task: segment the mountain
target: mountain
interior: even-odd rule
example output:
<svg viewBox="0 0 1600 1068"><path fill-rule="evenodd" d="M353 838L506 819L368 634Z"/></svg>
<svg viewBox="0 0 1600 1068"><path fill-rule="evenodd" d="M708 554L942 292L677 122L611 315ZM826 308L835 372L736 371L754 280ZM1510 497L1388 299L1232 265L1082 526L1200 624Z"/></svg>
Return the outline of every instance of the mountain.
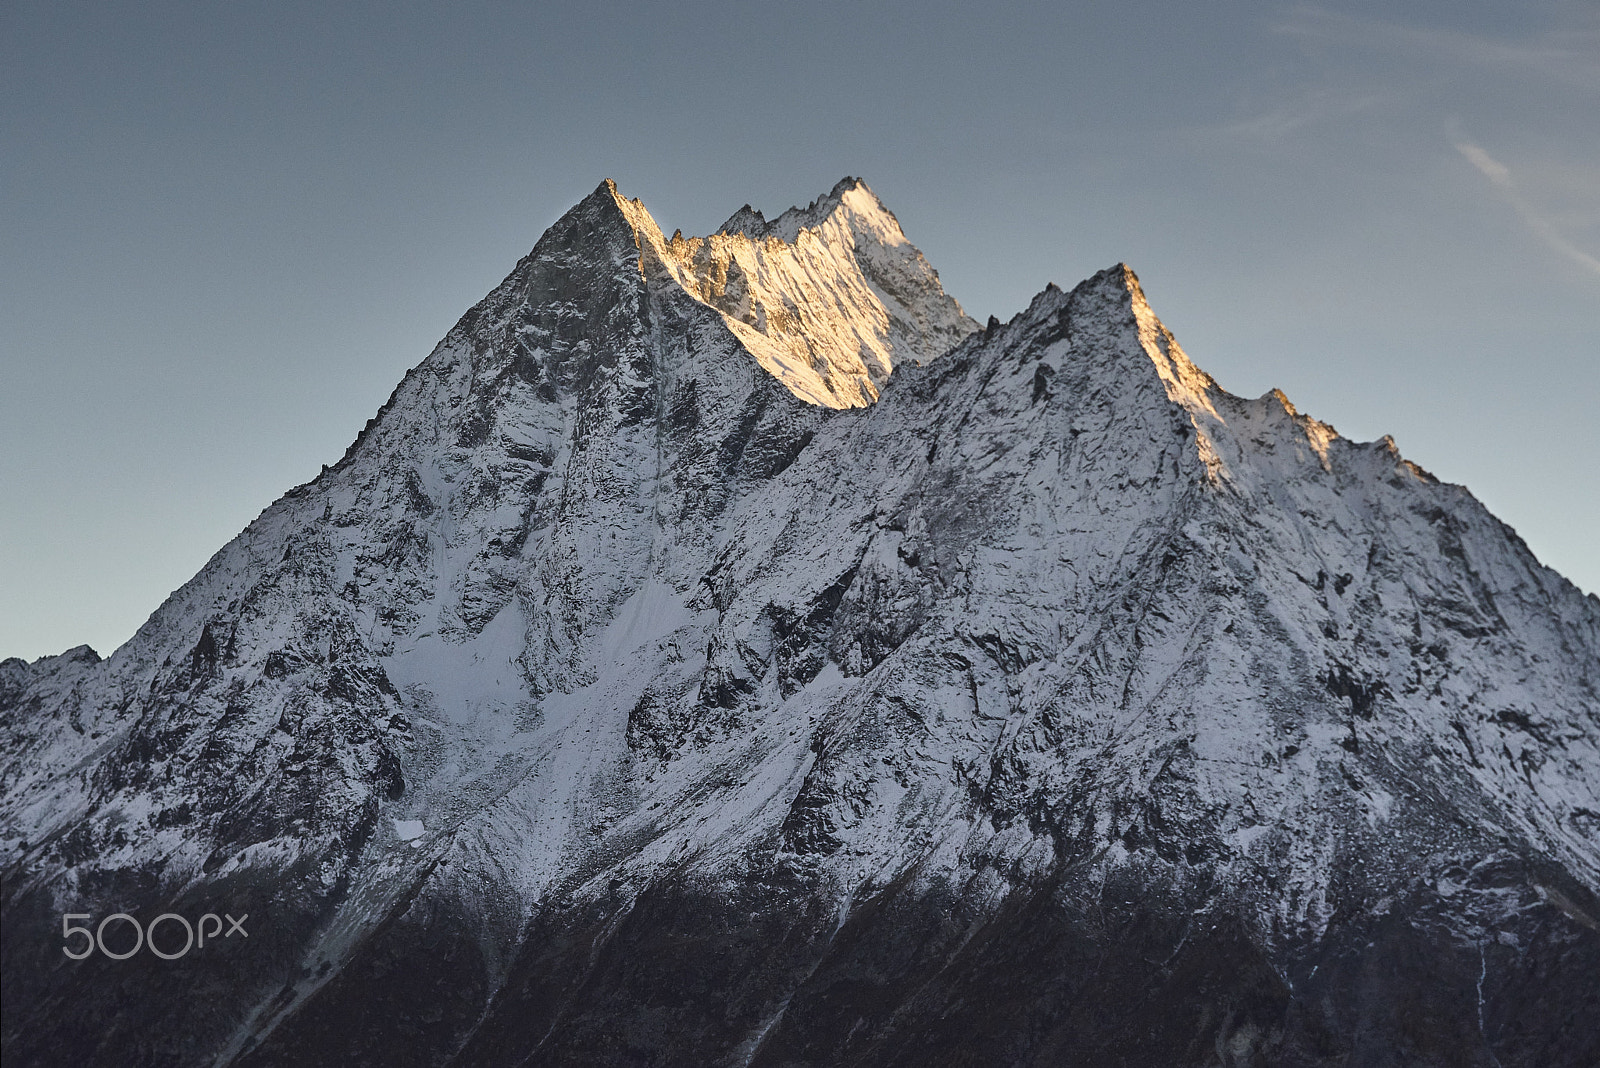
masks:
<svg viewBox="0 0 1600 1068"><path fill-rule="evenodd" d="M1066 291L1050 286L1009 323L972 323L866 185L852 179L770 222L747 206L709 238L669 238L609 181L571 210L403 382L338 463L269 507L107 660L88 649L0 666L0 845L4 845L4 1049L8 1065L654 1065L1593 1065L1600 1058L1600 603L1548 570L1463 488L1441 483L1383 442L1352 443L1274 394L1235 398L1191 363L1120 264ZM64 924L97 925L111 914L246 917L247 935L213 938L178 959L64 955ZM101 933L114 954L133 944L128 920ZM167 919L159 946L177 952L180 922Z"/></svg>

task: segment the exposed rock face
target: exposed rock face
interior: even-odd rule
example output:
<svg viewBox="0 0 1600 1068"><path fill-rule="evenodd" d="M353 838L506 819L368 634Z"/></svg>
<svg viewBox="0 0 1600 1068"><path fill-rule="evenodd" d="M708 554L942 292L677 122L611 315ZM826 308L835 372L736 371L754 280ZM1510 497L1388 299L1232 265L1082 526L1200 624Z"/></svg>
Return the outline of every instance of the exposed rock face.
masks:
<svg viewBox="0 0 1600 1068"><path fill-rule="evenodd" d="M670 239L608 183L572 210L403 383L338 465L270 507L107 661L86 650L0 667L5 902L4 1041L8 1064L734 1064L1593 1065L1600 1053L1600 605L1545 568L1462 488L1439 483L1384 443L1350 443L1274 394L1252 401L1228 395L1187 359L1120 265L978 333L866 186L853 180L770 223L747 207L708 239ZM223 912L251 914L250 933L175 961L63 957L61 914Z"/></svg>

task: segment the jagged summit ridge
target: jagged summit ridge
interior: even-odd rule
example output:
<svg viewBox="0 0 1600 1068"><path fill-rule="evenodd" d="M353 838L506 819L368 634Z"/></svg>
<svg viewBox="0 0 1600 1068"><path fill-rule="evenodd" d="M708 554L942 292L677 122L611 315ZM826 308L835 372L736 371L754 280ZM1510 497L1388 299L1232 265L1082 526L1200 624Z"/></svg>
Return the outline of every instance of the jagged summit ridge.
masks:
<svg viewBox="0 0 1600 1068"><path fill-rule="evenodd" d="M716 232L726 234L741 233L755 241L774 236L783 242L794 243L801 229L816 229L833 212L838 209L848 194L864 193L874 201L876 212L892 216L860 178L847 176L836 183L829 192L818 197L804 207L792 207L770 222L761 211L747 204L732 215Z"/></svg>

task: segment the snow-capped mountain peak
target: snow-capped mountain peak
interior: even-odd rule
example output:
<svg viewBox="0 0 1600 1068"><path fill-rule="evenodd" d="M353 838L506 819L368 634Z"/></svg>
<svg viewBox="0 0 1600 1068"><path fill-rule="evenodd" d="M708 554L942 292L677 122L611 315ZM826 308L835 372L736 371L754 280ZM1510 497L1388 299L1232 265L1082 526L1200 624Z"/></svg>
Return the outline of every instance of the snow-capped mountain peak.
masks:
<svg viewBox="0 0 1600 1068"><path fill-rule="evenodd" d="M858 407L874 401L897 362L930 360L977 328L942 288L935 271L905 236L895 218L860 179L845 179L808 207L791 209L770 223L747 206L708 238L666 238L640 202L616 196L638 239L645 269L665 271L696 299L716 309L756 361L805 401L829 407Z"/></svg>
<svg viewBox="0 0 1600 1068"><path fill-rule="evenodd" d="M606 182L565 215L401 384L338 464L270 506L106 661L86 649L0 668L0 844L5 866L4 980L7 1063L119 1064L1130 1063L1241 1065L1593 1063L1600 922L1600 605L1548 570L1463 488L1437 482L1384 442L1353 443L1272 394L1232 396L1187 358L1123 264L1067 290L1050 285L1008 323L969 321L869 188L851 179L770 223L750 209L707 238L665 237L643 206ZM75 969L61 954L62 915L195 915L222 907L253 916L250 941L175 968Z"/></svg>

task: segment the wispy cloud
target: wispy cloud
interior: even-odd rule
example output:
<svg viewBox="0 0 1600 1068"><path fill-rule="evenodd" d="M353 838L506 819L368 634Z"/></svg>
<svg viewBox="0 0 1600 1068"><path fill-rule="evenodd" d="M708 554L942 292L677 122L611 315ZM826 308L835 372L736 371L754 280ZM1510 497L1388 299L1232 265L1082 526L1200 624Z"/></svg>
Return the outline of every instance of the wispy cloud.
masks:
<svg viewBox="0 0 1600 1068"><path fill-rule="evenodd" d="M1364 91L1351 93L1323 89L1312 91L1291 102L1282 103L1269 110L1210 128L1210 132L1230 136L1270 140L1284 137L1321 122L1348 117L1372 110L1390 100L1390 94Z"/></svg>
<svg viewBox="0 0 1600 1068"><path fill-rule="evenodd" d="M1600 98L1600 17L1579 21L1563 28L1511 38L1469 33L1435 26L1417 26L1336 12L1313 3L1293 5L1265 28L1280 37L1334 50L1342 57L1332 70L1323 69L1324 84L1295 92L1267 107L1220 125L1209 127L1207 132L1249 139L1274 140L1298 133L1304 128L1377 110L1399 108L1441 92L1441 75L1469 71L1475 83L1483 76L1544 80ZM1367 53L1375 62L1360 73L1349 61L1355 53Z"/></svg>
<svg viewBox="0 0 1600 1068"><path fill-rule="evenodd" d="M1454 147L1466 160L1494 186L1513 208L1529 230L1549 247L1595 275L1600 276L1600 260L1579 248L1566 238L1552 222L1532 205L1518 190L1509 168L1481 146L1465 138L1453 124L1449 130Z"/></svg>
<svg viewBox="0 0 1600 1068"><path fill-rule="evenodd" d="M1392 51L1401 50L1409 56L1451 60L1478 66L1531 73L1584 90L1600 93L1600 19L1591 27L1570 28L1531 35L1517 40L1507 40L1434 27L1420 27L1334 12L1313 4L1297 5L1274 28L1278 33Z"/></svg>
<svg viewBox="0 0 1600 1068"><path fill-rule="evenodd" d="M1511 190L1513 187L1508 168L1495 159L1485 150L1476 144L1458 139L1453 143L1457 150L1476 168L1494 184L1504 190Z"/></svg>

